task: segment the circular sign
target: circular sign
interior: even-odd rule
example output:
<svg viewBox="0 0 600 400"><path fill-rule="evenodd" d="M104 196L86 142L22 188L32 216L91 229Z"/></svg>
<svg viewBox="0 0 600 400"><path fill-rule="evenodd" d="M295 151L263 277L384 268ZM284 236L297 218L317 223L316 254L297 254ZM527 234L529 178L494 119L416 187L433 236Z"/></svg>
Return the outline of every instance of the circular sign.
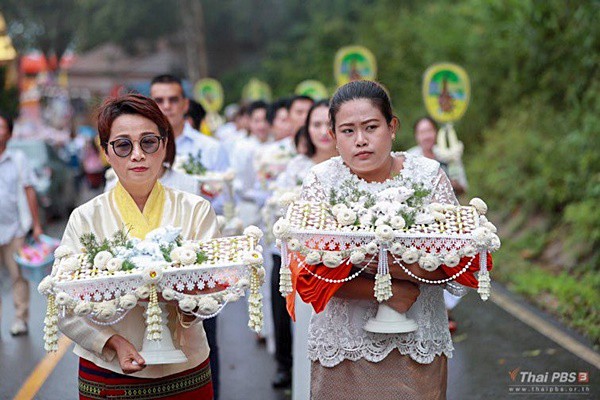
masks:
<svg viewBox="0 0 600 400"><path fill-rule="evenodd" d="M305 80L298 84L295 90L295 95L302 95L310 97L316 101L328 98L329 94L327 89L324 84L319 81L315 80Z"/></svg>
<svg viewBox="0 0 600 400"><path fill-rule="evenodd" d="M459 120L464 114L468 106L470 98L470 84L468 76L464 69L457 65L449 63L439 63L431 66L427 69L424 75L422 91L425 105L428 112L432 118L441 123L453 122Z"/></svg>
<svg viewBox="0 0 600 400"><path fill-rule="evenodd" d="M334 73L337 84L340 86L352 81L359 80L375 80L377 73L376 59L370 50L361 46L348 46L339 49L335 56L334 67Z"/></svg>
<svg viewBox="0 0 600 400"><path fill-rule="evenodd" d="M256 78L252 78L243 88L242 96L243 100L250 101L264 100L265 101L270 102L272 97L271 92L270 86L266 83Z"/></svg>
<svg viewBox="0 0 600 400"><path fill-rule="evenodd" d="M201 104L206 111L215 113L219 112L223 105L224 99L223 89L221 85L217 80L210 78L205 78L196 82L193 89L193 95L195 100Z"/></svg>

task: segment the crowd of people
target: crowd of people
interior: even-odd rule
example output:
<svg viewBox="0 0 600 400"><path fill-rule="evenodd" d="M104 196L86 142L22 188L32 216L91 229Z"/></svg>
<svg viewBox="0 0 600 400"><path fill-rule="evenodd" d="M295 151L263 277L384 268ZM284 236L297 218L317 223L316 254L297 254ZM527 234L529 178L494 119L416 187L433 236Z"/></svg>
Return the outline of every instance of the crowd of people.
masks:
<svg viewBox="0 0 600 400"><path fill-rule="evenodd" d="M331 189L348 177L357 177L361 190L374 194L403 182L393 178L402 173L410 174L432 193L429 201L454 204L468 186L464 174L448 179L446 165L437 162L434 150L437 127L434 120L423 118L414 123L416 147L406 152L392 152L398 124L387 92L377 83L359 80L340 87L330 100L315 101L308 96L293 96L271 102L257 101L240 106L232 105L224 110L228 121L209 135L202 133L203 109L186 97L181 81L173 75L162 75L152 79L149 98L135 93L106 100L98 112L99 149L111 168L106 173L105 192L75 210L70 216L62 242L79 249L83 233L91 232L103 240L125 225L132 227L131 235L142 239L151 229L166 225L181 227L184 239L209 239L220 234L216 214L222 214L226 195L232 196L244 225L256 224L267 230L271 228L262 211L277 191L299 190L302 200L326 201ZM377 334L362 330L365 320L374 314L377 303L373 296L373 277L368 274L353 280L315 288L313 274L325 276L333 270L323 266L294 270L294 292L286 298L279 294L282 255L273 240L264 243L267 278L262 290L265 307L265 326L255 339L274 355L278 368L271 385L277 389L292 388L293 399L444 399L446 394L447 360L453 350L450 333L457 325L447 314L465 291L461 284L427 285L414 278L437 279L448 277L440 268L432 273L410 264L411 277L391 262L393 296L387 303L398 312L406 312L419 324L416 332L399 334ZM140 306L115 325L98 327L82 317L70 316L61 320L59 329L76 343L75 352L80 358L79 391L82 400L125 388L145 393L161 393L164 398L219 399L220 380L227 379L220 374L217 317L201 321L172 305L170 325L177 346L187 355L187 363L148 366L138 352L142 342L143 310ZM31 226L35 237L42 232L32 187L18 154L6 150L12 127L12 119L0 114L0 194L5 200L0 208L0 253L10 270L17 313L11 334L27 334L28 288L11 256ZM232 194L207 192L193 177L172 169L177 158L199 155L207 171L236 171ZM22 220L20 192L24 192L30 220Z"/></svg>

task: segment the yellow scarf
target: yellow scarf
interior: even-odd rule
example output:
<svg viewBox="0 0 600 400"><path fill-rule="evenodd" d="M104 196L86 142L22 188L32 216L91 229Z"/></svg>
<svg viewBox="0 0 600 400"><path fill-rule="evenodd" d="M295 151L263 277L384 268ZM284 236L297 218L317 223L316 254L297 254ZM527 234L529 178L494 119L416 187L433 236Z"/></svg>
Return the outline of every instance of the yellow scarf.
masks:
<svg viewBox="0 0 600 400"><path fill-rule="evenodd" d="M142 211L141 212L131 196L119 182L117 184L114 190L114 198L125 225L131 235L140 239L144 239L147 233L159 227L161 223L165 200L165 194L164 187L157 181L150 194Z"/></svg>

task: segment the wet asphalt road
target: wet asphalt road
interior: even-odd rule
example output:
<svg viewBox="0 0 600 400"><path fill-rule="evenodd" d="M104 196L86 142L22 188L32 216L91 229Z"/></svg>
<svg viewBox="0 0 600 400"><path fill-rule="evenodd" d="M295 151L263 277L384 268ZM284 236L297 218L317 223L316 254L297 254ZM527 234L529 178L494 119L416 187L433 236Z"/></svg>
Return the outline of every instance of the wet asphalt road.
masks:
<svg viewBox="0 0 600 400"><path fill-rule="evenodd" d="M599 370L523 323L490 301L482 303L476 293L469 293L453 311L460 327L454 336L456 352L449 365L448 398L452 400L485 399L600 399ZM278 400L291 398L289 393L273 390L269 384L275 372L275 362L263 346L257 344L254 334L246 326L247 321L246 302L242 301L227 306L219 318L219 344L221 351L221 400ZM10 336L9 329L13 314L10 287L5 269L0 272L3 306L0 346L0 399L12 399L40 360L45 356L42 340L42 328L45 309L45 301L32 284L31 290L30 336L14 338ZM35 398L49 400L68 400L77 398L77 359L69 350L43 385ZM538 382L537 389L532 387L533 382L525 382L527 390L584 390L584 393L570 394L511 394L508 390L515 390L523 376L542 380L548 372L547 382ZM549 386L553 373L588 373L590 384L576 382L568 387L566 382L561 384L558 374L553 385ZM58 221L49 226L47 232L60 238L65 221ZM512 382L509 374L515 371L516 379ZM564 380L569 379L568 375L563 374ZM590 389L585 392L585 385Z"/></svg>

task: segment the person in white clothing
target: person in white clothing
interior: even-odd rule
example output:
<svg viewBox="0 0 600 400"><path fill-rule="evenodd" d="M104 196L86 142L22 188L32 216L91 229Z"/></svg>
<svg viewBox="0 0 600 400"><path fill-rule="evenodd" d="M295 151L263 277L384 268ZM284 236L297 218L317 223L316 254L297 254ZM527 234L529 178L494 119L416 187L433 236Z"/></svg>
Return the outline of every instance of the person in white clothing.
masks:
<svg viewBox="0 0 600 400"><path fill-rule="evenodd" d="M0 265L4 264L8 268L12 284L13 298L15 309L15 317L9 333L14 336L28 334L29 300L29 283L24 279L18 266L13 257L14 253L23 246L26 233L33 227L33 236L37 240L43 231L40 223L36 193L33 187L33 173L28 166L26 157L22 152L14 150L7 150L7 145L12 135L13 122L9 115L0 110L0 196L1 200L0 205ZM0 318L2 306L0 297Z"/></svg>

